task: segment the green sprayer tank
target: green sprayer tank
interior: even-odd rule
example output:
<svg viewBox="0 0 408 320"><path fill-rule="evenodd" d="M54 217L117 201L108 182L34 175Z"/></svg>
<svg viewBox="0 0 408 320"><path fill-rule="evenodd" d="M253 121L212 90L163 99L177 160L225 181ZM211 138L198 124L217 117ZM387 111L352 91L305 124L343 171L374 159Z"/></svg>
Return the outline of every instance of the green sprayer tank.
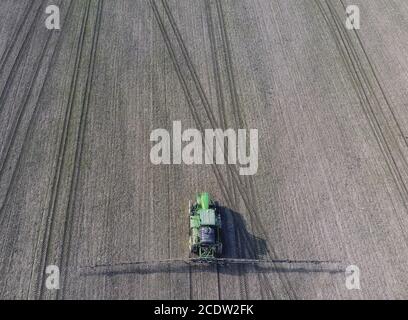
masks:
<svg viewBox="0 0 408 320"><path fill-rule="evenodd" d="M196 202L189 208L190 218L190 249L191 253L197 255L203 259L209 259L221 256L222 252L221 233L221 217L217 206L208 193L205 192L196 194Z"/></svg>

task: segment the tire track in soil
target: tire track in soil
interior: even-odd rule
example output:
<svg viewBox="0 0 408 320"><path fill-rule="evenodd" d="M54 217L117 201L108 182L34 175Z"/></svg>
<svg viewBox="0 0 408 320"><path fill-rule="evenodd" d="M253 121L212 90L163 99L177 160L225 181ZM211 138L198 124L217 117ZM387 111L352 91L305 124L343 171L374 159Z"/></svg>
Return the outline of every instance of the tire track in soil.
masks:
<svg viewBox="0 0 408 320"><path fill-rule="evenodd" d="M190 111L196 124L203 133L204 127L197 115L195 108L193 99L191 93L188 88L186 80L183 76L180 66L177 61L176 55L174 49L171 44L171 41L164 26L164 23L158 11L156 4L151 0L150 1L151 5L156 19L158 23L164 39L172 61L179 79L181 85L186 97ZM216 166L212 164L212 168L221 188L224 198L228 199L228 192L226 189L226 185L221 174ZM191 273L192 275L191 267L189 267L190 289L190 297L192 297L192 292Z"/></svg>
<svg viewBox="0 0 408 320"><path fill-rule="evenodd" d="M202 102L206 110L207 114L212 114L211 110L209 106L206 107L206 103L207 99L203 99ZM220 187L221 186L223 186L228 191L228 187L225 183L221 176L219 180ZM215 169L215 175L220 174L217 166L213 164L213 169ZM183 52L184 58L188 59L188 54L184 46L185 51ZM198 118L198 127L199 125L201 131L203 131L203 126L199 120ZM183 43L180 35L177 37L179 41L181 40L180 46L183 48ZM215 122L210 120L211 123L214 128L217 128L218 126ZM226 191L226 194L228 194L228 196L223 196L227 199L231 199L231 194ZM173 24L174 32L178 33L178 31L175 24ZM187 62L188 66L189 64L189 70L192 66L191 61L189 60ZM233 201L229 200L230 206L232 207L234 206ZM193 111L193 116L197 114L197 112ZM194 80L198 81L198 78ZM209 118L214 118L210 116ZM199 87L198 90L200 90ZM238 183L241 184L241 182Z"/></svg>
<svg viewBox="0 0 408 320"><path fill-rule="evenodd" d="M195 83L197 90L201 92L200 97L207 114L210 122L213 128L219 128L219 126L215 120L215 117L209 104L190 58L186 47L169 8L165 0L162 1L174 32L176 34L177 40L182 50L184 58L185 58L190 71L193 75L193 79ZM235 166L227 165L227 170L233 173L233 176L235 180L235 185L238 189L244 201L244 203L249 213L251 214L251 210L256 210L254 198L244 199L244 195L254 195L255 193L253 188L253 184L250 184L251 187L248 194L248 188L241 189L243 185L247 186L244 180L243 182ZM233 87L235 82L230 79L230 91L232 96L236 96L232 100L235 101L235 110L234 114L238 112L238 120L244 125L242 117L239 111L237 92L235 87ZM263 235L267 238L267 233L261 226L259 223L259 219L257 216L257 211L253 211L256 213L256 218L253 214L250 216L251 220L251 225L255 225L254 230ZM289 292L293 292L288 279L284 276L288 283L286 285L279 273L278 275L286 291L289 297L290 296ZM229 77L233 76L232 72L231 59L226 58L227 67L231 70L228 71ZM225 52L229 50L229 45L226 44L227 39L225 30L224 31L224 38L223 36ZM270 259L276 258L275 252L272 257L268 251L269 257ZM223 21L223 15L220 16L221 25L225 25ZM226 57L231 57L231 53L225 53ZM223 182L225 189L229 190L228 186ZM230 202L231 207L235 207L234 203ZM253 177L245 177L251 181ZM225 145L224 156L227 154ZM265 279L267 283L269 283L269 279ZM230 199L233 197L230 193ZM225 158L226 164L228 160ZM218 169L216 165L213 166Z"/></svg>
<svg viewBox="0 0 408 320"><path fill-rule="evenodd" d="M97 49L98 45L100 30L102 22L102 16L104 0L99 0L94 28L91 52L91 57L88 69L84 101L82 108L76 147L74 165L73 169L67 209L64 222L61 255L59 259L61 267L67 271L69 266L69 260L73 219L75 208L75 203L77 192L80 173L80 166L82 159L82 154L84 143L88 115L94 75ZM67 281L67 273L69 272L62 272L62 290L57 291L57 299L64 299L65 285Z"/></svg>
<svg viewBox="0 0 408 320"><path fill-rule="evenodd" d="M178 76L184 92L186 96L189 108L192 113L193 119L196 123L202 132L204 129L204 127L197 115L192 94L188 88L187 82L182 73L181 68L177 61L176 55L174 49L171 45L171 42L163 23L156 6L151 0L148 1L151 1L153 10L155 14L156 19L158 22L167 47L174 66L175 66L176 72ZM223 195L230 203L232 203L230 195L227 191L225 182L218 168L214 165L211 165L215 171L216 178L219 179L220 184Z"/></svg>
<svg viewBox="0 0 408 320"><path fill-rule="evenodd" d="M345 31L342 36L340 26L342 22L336 12L334 6L330 3L328 3L328 7L333 18L336 22L336 26L338 31L342 37L344 46L349 48L351 53L356 63L355 74L357 76L361 73L363 77L363 81L359 78L362 90L364 90L364 85L367 87L369 92L364 92L366 98L367 96L367 101L369 101L368 97L371 95L373 96L380 112L385 121L386 128L382 128L382 127L374 109L369 102L370 110L377 123L382 135L384 136L384 140L387 142L385 130L388 130L393 139L398 140L392 132L391 126L390 126L383 109L381 107L381 102L367 73L358 55L357 50L353 44L350 34ZM403 137L404 135L401 127L392 108L388 98L380 82L373 65L365 49L357 30L354 30L354 34L358 41L359 47L362 51L365 59L368 63L371 72L385 102L390 112L398 130L399 135ZM398 145L398 150L406 167L408 167L408 162L397 142L394 144ZM408 142L404 139L403 139L405 146L408 147ZM391 151L389 151L390 156L394 158ZM346 8L341 0L340 1L346 11ZM401 179L402 183L406 186L405 182ZM353 62L352 59L349 60Z"/></svg>
<svg viewBox="0 0 408 320"><path fill-rule="evenodd" d="M27 5L22 17L17 25L19 26L15 31L12 36L8 43L11 44L7 46L0 59L0 73L2 73L4 66L10 55L12 50L14 47L25 23L27 20L29 13L30 13L34 3L34 1L30 0L29 1L29 5Z"/></svg>
<svg viewBox="0 0 408 320"><path fill-rule="evenodd" d="M217 52L217 49L214 31L214 22L212 18L211 7L210 1L206 0L207 14L207 21L210 39L214 69L214 75L216 83L217 98L220 111L220 115L223 131L230 127L227 122L226 116L225 105L226 103L223 92L220 69ZM226 41L225 31L221 30L221 39L225 62L228 75L228 81L230 94L230 98L232 102L235 125L232 127L241 128L242 119L241 116L237 117L237 96L233 93L236 92L235 83L231 81L230 55L227 53L229 45ZM241 297L248 298L248 290L247 281L245 274L244 266L236 266L240 276ZM234 201L230 205L231 208L235 206L238 201L236 193L236 186L233 180L232 174L230 170L227 170L228 189L232 191ZM239 256L244 256L240 240L237 240L237 248ZM217 4L217 11L219 23L221 28L222 21L220 15L218 3ZM235 235L235 239L240 239L235 229L234 231ZM261 285L260 275L257 275L257 276ZM235 222L235 218L233 216L234 225L238 225ZM261 291L261 298L263 295ZM231 166L228 163L227 166Z"/></svg>
<svg viewBox="0 0 408 320"><path fill-rule="evenodd" d="M115 217L109 212L116 207L112 203L112 197L115 193L115 186L109 183L108 194L109 195L103 220L104 222L103 230L106 230L103 239L103 244L105 255L105 261L110 264L115 259L113 255L112 243L114 243L115 231ZM122 53L119 42L121 41L116 36L112 41L113 51L111 55L113 57L112 66L112 70L115 70L112 76L113 82L111 92L112 102L107 105L107 109L114 109L114 127L118 122L120 127L125 121L119 110L116 102L119 95L118 91L120 74L119 63L119 57ZM108 277L104 277L101 286L103 286L103 299L110 299L109 294L116 287L114 277L109 282ZM138 225L138 230L139 240L138 245L139 251L141 251L140 242L141 225L139 220ZM116 127L112 129L113 135L113 141L117 140L116 133ZM125 12L126 10L123 1L120 8L119 12ZM119 128L119 135L124 133ZM140 219L139 215L137 219ZM117 179L115 175L115 180Z"/></svg>
<svg viewBox="0 0 408 320"><path fill-rule="evenodd" d="M220 66L218 59L217 46L214 29L214 22L212 18L210 0L206 0L205 3L207 18L208 31L210 40L211 51L212 55L213 70L216 86L216 92L218 107L222 129L227 129L228 127L226 114L225 101L225 97L223 93L222 83L221 79ZM233 198L236 203L237 197L235 187L232 183L232 177L230 176L230 172L227 171L227 175L228 185L233 187Z"/></svg>
<svg viewBox="0 0 408 320"><path fill-rule="evenodd" d="M38 7L35 15L28 31L24 38L23 42L17 54L17 56L13 63L12 67L10 71L5 80L5 83L1 90L0 99L0 112L2 112L4 107L6 98L10 88L14 80L14 79L18 72L18 69L25 56L29 48L29 44L33 37L36 28L34 26L39 22L39 17L42 13L42 9L46 1L47 0L43 0ZM3 63L0 68L0 74L2 74L5 66L10 54L11 54L12 50L10 50L5 57Z"/></svg>
<svg viewBox="0 0 408 320"><path fill-rule="evenodd" d="M223 89L220 70L220 64L218 60L218 55L216 38L214 28L214 22L212 16L211 8L211 4L209 0L205 0L206 20L210 43L211 56L212 60L216 94L218 108L219 112L219 116L222 128L224 131L228 128L225 105L226 104ZM239 277L240 293L242 298L248 298L248 291L245 277L243 271L244 271L242 266L235 266L237 273L238 271ZM232 190L233 199L234 203L237 203L237 198L235 185L233 183L230 171L226 170L228 190ZM240 244L238 242L237 247L240 256L242 256L242 252ZM221 291L219 286L219 295L221 298ZM219 275L219 268L217 264L217 271ZM236 233L235 236L236 239Z"/></svg>
<svg viewBox="0 0 408 320"><path fill-rule="evenodd" d="M257 233L263 235L266 239L268 238L266 230L259 224L258 211L256 205L256 193L254 185L253 178L250 176L241 177L238 172L236 166L228 166L228 169L232 171L235 179L234 184L237 188L244 186L246 187L243 189L239 189L240 194L249 213L250 223L251 229ZM232 57L228 38L226 30L226 25L221 2L217 1L217 13L219 18L225 55L226 65L228 69L228 75L232 104L234 111L234 115L237 115L236 120L238 124L239 128L248 128L248 127L241 113L239 105L239 99L234 79L232 64ZM289 279L283 274L283 280L279 272L278 276L289 298L291 291L294 295L294 291L290 284ZM264 280L260 282L261 290L264 289L262 284L266 283L268 291L273 287L265 274L258 275ZM252 246L252 250L248 251L253 255L258 256L260 252L260 248L255 248L256 250ZM273 249L273 256L270 252L268 247L268 257L271 259L276 259L277 255ZM248 198L244 199L244 195L248 195Z"/></svg>
<svg viewBox="0 0 408 320"><path fill-rule="evenodd" d="M359 57L358 53L348 32L343 30L341 21L330 2L325 2L329 11L328 14L319 0L314 0L329 27L345 65L352 79L353 86L359 99L363 111L369 123L370 127L384 157L386 163L399 191L402 202L408 213L408 189L405 180L402 175L400 169L404 171L408 170L408 162L393 132L381 106L380 100ZM397 127L402 136L402 130L396 119L384 90L379 82L373 66L360 39L359 43L369 63L373 75L388 107L393 115ZM408 244L408 240L400 222L399 225L400 231ZM396 219L401 222L399 216L395 214ZM397 154L393 153L394 148L397 150ZM370 97L374 97L374 102ZM408 148L407 140L405 142ZM359 34L354 30L356 35ZM398 165L402 162L402 166ZM380 116L383 120L381 122Z"/></svg>
<svg viewBox="0 0 408 320"><path fill-rule="evenodd" d="M38 62L31 81L30 87L24 99L24 103L23 103L18 111L17 117L13 124L11 133L11 137L7 136L6 141L8 142L7 146L6 155L2 160L3 160L0 167L0 183L2 183L2 179L4 172L4 165L9 157L11 146L15 139L17 130L20 124L22 116L25 110L30 98L35 83L38 77L39 70L42 68L43 61L48 47L49 42L51 38L51 34L47 38L47 39L43 48L42 47L40 58ZM0 224L2 224L5 218L4 213L5 208L11 192L13 180L16 172L16 170L13 170L12 179L6 191L5 197L0 207L0 217L1 221ZM6 231L10 228L10 225L12 214L8 215ZM3 263L0 269L0 273L4 273L4 269L7 267ZM4 242L2 246L1 252L3 253L5 248L6 242ZM13 259L11 258L8 265L6 271L9 267ZM20 160L22 148L18 157ZM32 116L30 120L29 127L31 122L33 117ZM44 88L45 79L42 85ZM15 234L19 234L18 230ZM27 135L23 138L26 139ZM4 296L4 293L1 294Z"/></svg>
<svg viewBox="0 0 408 320"><path fill-rule="evenodd" d="M1 184L4 173L6 164L9 159L11 150L16 138L18 130L20 126L22 118L25 113L28 104L31 97L35 82L37 81L38 75L43 63L44 57L53 34L54 33L50 32L39 56L34 73L30 80L30 86L25 94L23 99L23 103L19 107L16 116L13 121L11 128L11 131L8 131L5 146L2 153L0 155L0 182ZM30 126L33 116L30 119L28 126ZM43 89L45 83L45 79L42 86ZM27 136L25 134L25 139ZM23 140L23 145L25 142ZM1 207L0 210L1 213Z"/></svg>
<svg viewBox="0 0 408 320"><path fill-rule="evenodd" d="M5 165L9 158L10 150L13 144L16 137L16 134L21 123L21 120L24 113L31 97L32 92L34 88L34 84L38 79L39 72L43 66L43 63L48 46L52 36L51 33L47 38L39 56L34 73L30 81L30 86L27 92L24 96L23 101L24 101L17 112L17 115L13 122L12 129L9 133L6 138L7 144L6 148L6 152L0 156L0 183L2 183ZM11 185L14 179L16 170L13 170L12 178L6 192L5 198L0 207L0 218L3 219L4 217L4 209L11 190ZM32 116L29 121L28 127L30 127L32 121L37 108L35 108ZM28 136L26 133L24 136L23 145L24 145ZM41 91L44 88L45 80L43 81ZM20 160L22 148L18 156ZM50 69L49 67L47 73L48 73ZM53 54L54 56L55 50ZM39 100L39 96L37 100Z"/></svg>
<svg viewBox="0 0 408 320"><path fill-rule="evenodd" d="M200 83L188 54L187 50L169 9L165 1L162 2L174 33L178 42L195 86L203 106L205 110L211 125L215 128L219 127L212 112L207 99L203 91ZM161 30L168 48L183 88L185 92L192 115L201 132L205 129L197 115L196 108L186 81L183 76L181 68L179 64L163 21L159 13L157 6L153 0L150 0ZM251 222L254 226L253 229L263 236L268 243L271 243L268 236L267 232L259 222L258 214L255 208L255 202L250 200L247 196L249 192L243 187L243 183L236 168L237 167L227 166L227 169L231 171L237 188L245 205L251 218ZM228 191L228 187L217 166L213 164L212 167L215 175L218 181L225 199L230 202L229 203L232 208L234 205L232 201L233 195ZM279 277L288 297L295 296L293 288L285 275L278 273ZM268 249L268 256L272 259L276 258L275 249ZM253 184L249 194L254 194Z"/></svg>
<svg viewBox="0 0 408 320"><path fill-rule="evenodd" d="M43 94L45 88L45 84L55 62L57 54L60 50L63 36L60 34L51 56L49 64L37 98L37 102L35 106L34 110L30 118L27 129L24 136L20 152L18 155L16 163L11 176L10 185L8 186L4 200L0 208L0 218L2 218L1 225L3 222L4 216L3 212L11 191L12 189L12 184L20 170L21 161L24 153L26 152L27 144L30 136L32 138L32 133L34 129L34 125L38 117L39 111L38 102L41 98ZM24 104L23 105L23 111L25 108L28 103L34 84L37 80L39 71L43 65L43 61L46 55L45 54L47 48L52 37L52 34L50 34L47 39L45 45L42 50L39 61L38 61L36 70L29 89L29 93L26 95ZM71 6L67 11L66 17L70 17ZM6 229L10 228L9 227L11 217L9 216ZM0 182L2 177L3 171L0 171ZM5 251L4 250L4 243L3 247L1 252Z"/></svg>
<svg viewBox="0 0 408 320"><path fill-rule="evenodd" d="M64 164L68 137L68 131L71 120L75 94L78 82L78 77L83 48L87 22L88 22L90 7L90 0L85 5L85 10L82 19L80 33L75 61L73 74L67 106L57 155L57 163L51 187L51 197L48 209L42 220L41 225L45 225L45 231L43 241L38 240L37 245L40 246L39 260L40 260L38 278L35 289L34 296L37 300L43 296L44 281L43 281L46 264L48 256L53 225L55 221L53 218L55 213L61 181L61 175ZM41 246L39 242L42 242ZM34 270L32 272L34 275Z"/></svg>
<svg viewBox="0 0 408 320"><path fill-rule="evenodd" d="M9 160L10 150L11 150L16 137L16 134L20 125L22 117L27 106L29 102L34 86L43 63L50 39L52 35L51 33L47 38L39 56L39 58L36 64L36 67L30 81L30 86L23 99L24 102L21 104L14 119L11 129L6 137L6 145L5 147L6 151L0 155L0 184L2 181L6 162ZM0 216L1 218L5 204L4 200L0 208ZM10 187L8 187L6 193L6 198L8 198Z"/></svg>
<svg viewBox="0 0 408 320"><path fill-rule="evenodd" d="M224 52L224 57L228 75L228 81L232 104L236 127L249 129L242 115L233 71L232 61L232 57L228 35L226 31L226 24L221 1L216 1L217 14L219 21ZM256 200L256 195L254 190L252 177L244 177L244 181L247 191L249 182L250 187L249 189L252 201L251 207L253 206ZM264 294L262 291L264 291L264 283L268 284L266 289L270 290L272 286L268 278L263 274L257 274L259 281L261 292L261 298ZM256 258L259 254L260 248L255 248L255 251L253 247L247 252L252 255L255 253ZM252 217L250 215L250 222L252 228L253 226ZM229 166L231 170L237 169L233 166ZM239 230L241 234L240 237L243 237L242 230ZM239 179L241 185L243 180ZM245 239L245 243L250 239ZM235 183L233 183L235 190ZM272 295L274 298L273 292Z"/></svg>
<svg viewBox="0 0 408 320"><path fill-rule="evenodd" d="M250 214L250 219L251 227L259 234L265 237L268 244L272 243L269 239L268 234L262 225L259 223L257 203L256 199L258 198L255 184L252 176L244 176L243 178L247 183L245 184L246 188L250 192L241 193L249 196L246 201L249 203L250 207L246 203L245 205L250 212L250 208L255 208L253 214ZM239 101L237 90L235 87L232 65L232 57L228 37L226 30L226 25L220 1L219 3L219 14L223 22L224 36L228 53L229 61L228 65L231 70L230 72L232 79L231 83L234 88L230 91L236 96L235 101ZM296 293L292 286L290 281L287 275L278 272L278 276L288 296L292 299L297 299ZM280 259L273 247L270 244L267 248L267 257L270 259ZM239 104L239 102L235 102L239 105L235 106L236 111L240 116L240 126L248 127L244 119L241 115ZM235 167L235 174L239 181L242 181L238 172ZM264 279L268 279L265 274L261 274ZM261 249L257 248L257 256L259 253ZM238 182L240 186L243 182Z"/></svg>
<svg viewBox="0 0 408 320"><path fill-rule="evenodd" d="M198 92L199 97L202 103L210 123L213 128L220 128L216 121L207 98L205 95L189 56L187 50L172 16L168 16L168 17L178 41L188 68L188 72L192 75L192 80ZM177 70L179 77L183 83L183 88L185 88L185 94L187 95L190 102L189 106L195 121L201 131L204 132L204 127L203 123L198 116L198 114L191 91L188 87L187 80L182 73L181 64L178 63L175 51L171 44L171 41L165 28L163 21L159 14L158 18L160 19L164 37L167 39L167 43L172 56L174 57L173 62ZM214 172L219 180L220 186L222 187L223 195L232 205L233 195L229 192L228 186L225 182L220 170L215 164L211 164ZM155 11L158 13L157 6ZM166 12L171 13L168 9Z"/></svg>

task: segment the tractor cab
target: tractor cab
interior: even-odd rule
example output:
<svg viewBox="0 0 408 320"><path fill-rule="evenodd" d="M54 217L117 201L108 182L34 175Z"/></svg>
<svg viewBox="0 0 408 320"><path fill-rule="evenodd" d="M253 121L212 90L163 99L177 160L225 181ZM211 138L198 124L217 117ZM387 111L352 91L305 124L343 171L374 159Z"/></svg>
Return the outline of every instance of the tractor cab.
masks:
<svg viewBox="0 0 408 320"><path fill-rule="evenodd" d="M218 257L222 254L221 231L221 218L216 205L208 193L199 193L196 197L196 202L189 208L190 220L190 249L191 253L197 255L203 259L209 259Z"/></svg>

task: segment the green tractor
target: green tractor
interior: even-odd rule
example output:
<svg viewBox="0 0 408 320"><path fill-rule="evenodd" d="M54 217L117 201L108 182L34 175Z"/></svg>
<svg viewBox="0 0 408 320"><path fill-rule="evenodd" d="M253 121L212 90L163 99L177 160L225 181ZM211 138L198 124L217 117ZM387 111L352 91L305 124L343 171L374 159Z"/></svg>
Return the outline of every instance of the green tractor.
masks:
<svg viewBox="0 0 408 320"><path fill-rule="evenodd" d="M222 252L221 233L221 216L216 203L213 201L208 193L198 193L196 196L196 202L192 205L189 206L190 223L190 233L189 237L190 249L191 254L198 256L200 259L207 260L213 259L221 256Z"/></svg>
<svg viewBox="0 0 408 320"><path fill-rule="evenodd" d="M215 264L223 266L232 265L271 265L275 268L277 264L288 265L301 264L303 269L305 264L313 265L320 264L337 264L341 262L337 261L301 260L277 259L255 259L227 257L221 257L222 253L221 230L221 208L211 198L209 194L204 192L196 194L196 200L194 204L189 206L188 212L190 220L189 236L190 250L192 256L188 258L183 257L179 258L171 258L162 260L140 261L128 262L113 264L103 264L80 267L81 274L88 275L97 274L99 275L104 274L111 275L117 273L126 273L133 272L132 268L138 272L143 265L149 269L151 265L186 263L193 266L197 263L202 264ZM338 268L334 270L344 270Z"/></svg>

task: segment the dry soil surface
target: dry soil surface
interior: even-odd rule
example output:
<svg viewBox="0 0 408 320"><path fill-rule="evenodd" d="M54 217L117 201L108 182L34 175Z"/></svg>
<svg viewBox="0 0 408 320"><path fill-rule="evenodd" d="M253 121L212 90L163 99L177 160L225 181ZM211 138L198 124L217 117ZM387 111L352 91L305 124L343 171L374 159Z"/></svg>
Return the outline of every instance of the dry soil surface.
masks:
<svg viewBox="0 0 408 320"><path fill-rule="evenodd" d="M402 0L124 0L0 0L0 298L7 299L315 299L408 298L408 1ZM173 121L180 121L185 128L259 129L259 165L257 175L241 176L236 165L152 165L150 133L156 128L172 129ZM131 263L138 261L188 258L188 203L196 191L209 191L223 207L225 257L243 258L288 259L294 262L253 266L191 265L176 263L134 267ZM361 16L361 30L345 29L345 6L357 3ZM45 285L45 268L51 264L60 267L60 291L51 291ZM47 30L45 8L52 3L60 7L61 30ZM361 290L347 290L345 268L351 264L360 268ZM102 273L92 266L107 265Z"/></svg>

